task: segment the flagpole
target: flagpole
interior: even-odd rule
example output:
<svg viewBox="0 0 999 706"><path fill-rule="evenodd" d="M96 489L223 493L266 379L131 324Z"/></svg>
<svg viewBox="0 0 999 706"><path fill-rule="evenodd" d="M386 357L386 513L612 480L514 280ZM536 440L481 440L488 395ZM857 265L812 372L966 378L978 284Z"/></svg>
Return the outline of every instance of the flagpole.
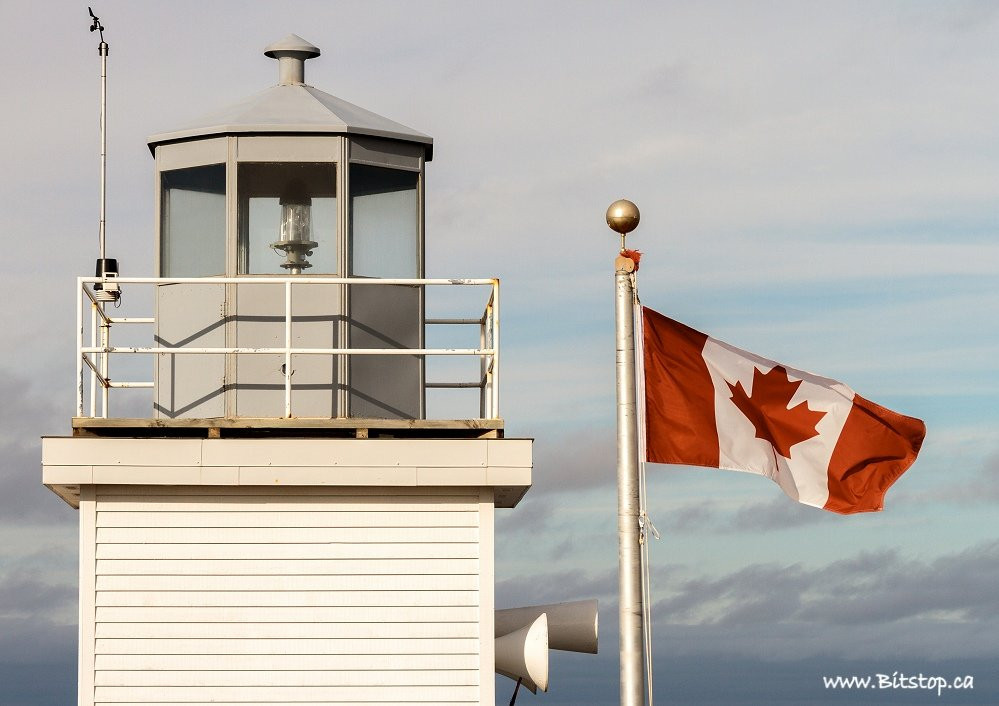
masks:
<svg viewBox="0 0 999 706"><path fill-rule="evenodd" d="M643 706L645 694L643 648L641 559L640 555L638 427L637 422L634 321L634 261L624 255L626 235L637 227L641 215L633 202L619 199L609 207L606 215L608 225L621 235L621 252L615 262L616 314L616 364L617 398L618 460L617 470L618 496L620 674L620 706Z"/></svg>

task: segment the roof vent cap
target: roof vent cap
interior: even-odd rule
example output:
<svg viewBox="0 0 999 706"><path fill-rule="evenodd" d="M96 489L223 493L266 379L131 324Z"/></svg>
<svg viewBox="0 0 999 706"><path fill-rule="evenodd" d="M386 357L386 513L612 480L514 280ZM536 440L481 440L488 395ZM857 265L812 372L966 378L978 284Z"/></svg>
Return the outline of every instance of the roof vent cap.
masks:
<svg viewBox="0 0 999 706"><path fill-rule="evenodd" d="M279 60L279 85L304 85L304 62L308 59L321 55L320 49L295 34L291 34L286 37L268 46L264 51L265 56Z"/></svg>

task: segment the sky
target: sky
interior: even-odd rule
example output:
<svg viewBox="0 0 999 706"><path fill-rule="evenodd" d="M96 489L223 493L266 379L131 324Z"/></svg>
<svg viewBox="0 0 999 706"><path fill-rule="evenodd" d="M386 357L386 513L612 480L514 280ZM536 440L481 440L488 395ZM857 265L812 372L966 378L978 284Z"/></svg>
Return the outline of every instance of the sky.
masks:
<svg viewBox="0 0 999 706"><path fill-rule="evenodd" d="M550 693L519 696L518 704L604 704L617 699L616 535L613 262L618 242L603 222L606 206L621 197L638 203L643 221L628 243L644 252L638 284L642 303L729 343L845 382L867 398L925 421L929 430L920 457L888 494L884 512L842 517L795 504L760 476L682 467L648 466L649 512L662 537L651 546L656 701L673 704L999 703L999 302L999 6L989 2L431 2L143 3L96 0L110 46L108 247L127 275L152 275L153 167L145 139L274 84L276 73L262 48L293 31L324 52L307 66L307 80L319 88L435 137L434 159L427 167L427 274L431 277L501 277L503 284L502 413L508 436L535 438L534 487L516 509L497 511L497 607L599 597L601 644L598 656L552 653ZM10 706L69 704L75 694L77 513L40 484L39 436L67 434L73 410L74 277L91 274L97 241L99 60L84 3L4 1L2 170L0 182L6 255L0 262L8 305L0 309L3 352L0 374L0 703ZM895 674L974 678L973 690L825 690L822 676ZM500 678L496 703L507 703L514 683Z"/></svg>

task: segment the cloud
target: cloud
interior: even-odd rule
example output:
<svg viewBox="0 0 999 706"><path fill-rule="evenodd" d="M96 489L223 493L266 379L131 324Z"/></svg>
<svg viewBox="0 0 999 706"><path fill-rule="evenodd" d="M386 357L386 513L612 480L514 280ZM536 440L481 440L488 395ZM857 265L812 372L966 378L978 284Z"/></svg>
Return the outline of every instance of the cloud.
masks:
<svg viewBox="0 0 999 706"><path fill-rule="evenodd" d="M838 522L837 516L829 512L795 502L776 491L771 499L737 504L703 500L691 502L671 503L662 508L652 507L650 513L658 528L667 534L682 533L693 535L714 534L779 532L803 527Z"/></svg>
<svg viewBox="0 0 999 706"><path fill-rule="evenodd" d="M987 659L947 659L903 658L892 653L858 659L826 656L796 656L778 661L770 658L769 643L765 640L757 642L755 655L691 654L671 649L692 638L686 633L657 640L655 656L655 699L657 703L709 706L838 706L844 704L969 704L999 703L999 689L991 676L995 670L994 661ZM604 632L600 654L593 656L552 651L550 667L550 692L534 696L521 690L517 703L556 706L616 703L618 698L618 654L614 633ZM935 691L872 690L864 692L827 689L823 686L822 676L890 674L894 672L916 675L937 676L973 675L975 689L964 692L950 691L938 698ZM513 681L500 680L496 700L508 698L513 689Z"/></svg>
<svg viewBox="0 0 999 706"><path fill-rule="evenodd" d="M601 487L610 487L616 485L616 437L612 428L606 429L590 429L548 434L539 438L535 443L534 484L531 495L543 495L581 491Z"/></svg>
<svg viewBox="0 0 999 706"><path fill-rule="evenodd" d="M764 563L748 565L726 575L669 581L663 590L670 595L654 603L655 616L672 624L735 626L782 624L824 626L862 626L883 625L905 621L937 621L956 625L994 619L999 612L999 597L993 589L999 580L999 539L929 561L905 558L896 549L861 553L855 557L812 569L801 564Z"/></svg>
<svg viewBox="0 0 999 706"><path fill-rule="evenodd" d="M0 522L67 523L75 521L75 511L41 484L40 437L68 426L70 411L61 409L51 395L36 389L26 380L0 368L0 399L5 401L0 407L0 482L5 491L0 494Z"/></svg>
<svg viewBox="0 0 999 706"><path fill-rule="evenodd" d="M947 503L970 507L999 504L999 453L994 452L981 461L973 471L958 474L960 463L954 465L959 467L940 474L940 482L926 489L899 492L896 498L912 504L938 506L943 503ZM979 441L980 433L973 440L959 439L952 444L960 448L962 440L966 445L969 441Z"/></svg>
<svg viewBox="0 0 999 706"><path fill-rule="evenodd" d="M612 600L616 604L617 578L616 571L606 571L592 572L576 569L572 570L536 574L532 576L520 576L495 582L496 606L501 608L598 598L606 608Z"/></svg>
<svg viewBox="0 0 999 706"><path fill-rule="evenodd" d="M518 504L515 510L507 512L497 513L495 524L497 535L503 535L508 536L518 534L538 535L544 530L548 528L556 511L556 507L539 499L537 495L531 492Z"/></svg>
<svg viewBox="0 0 999 706"><path fill-rule="evenodd" d="M731 518L728 529L732 531L763 531L782 530L809 525L836 521L835 516L828 512L817 508L806 506L788 499L781 494L776 496L770 500L748 503L739 508Z"/></svg>
<svg viewBox="0 0 999 706"><path fill-rule="evenodd" d="M813 567L773 562L751 564L724 575L681 578L697 567L669 567L653 573L653 595L671 594L653 605L653 631L659 671L670 669L665 662L694 656L709 663L724 661L746 664L760 660L771 665L768 669L786 671L804 659L811 659L809 670L849 661L868 660L867 668L893 669L928 668L937 662L999 657L994 635L999 626L999 599L993 590L999 579L999 540L929 560L906 558L894 550L875 551ZM601 656L583 668L600 671L616 663L617 607L617 568L599 572L577 570L545 572L496 582L498 608L595 597L601 599ZM749 679L746 687L763 689L761 680Z"/></svg>
<svg viewBox="0 0 999 706"><path fill-rule="evenodd" d="M714 532L721 531L723 521L720 516L721 511L717 503L707 500L693 502L688 502L660 508L656 507L651 508L649 513L657 529L666 534L681 533Z"/></svg>
<svg viewBox="0 0 999 706"><path fill-rule="evenodd" d="M76 703L77 686L77 628L71 625L55 625L35 620L0 620L0 702L7 706L41 706Z"/></svg>
<svg viewBox="0 0 999 706"><path fill-rule="evenodd" d="M0 578L0 624L16 624L24 620L62 624L66 622L63 618L67 615L72 615L71 623L76 621L75 611L77 591L74 575L71 582L61 581L59 576L53 577L52 567L30 567L32 556L12 562L6 561L5 569ZM47 562L54 561L65 563L65 557L46 553L35 557L43 556Z"/></svg>
<svg viewBox="0 0 999 706"><path fill-rule="evenodd" d="M970 483L964 487L963 497L977 501L992 503L999 502L999 453L993 453L981 464L979 471Z"/></svg>
<svg viewBox="0 0 999 706"><path fill-rule="evenodd" d="M14 558L7 556L0 557L0 689L0 703L12 706L72 703L76 692L77 612L76 561L61 551L45 550Z"/></svg>

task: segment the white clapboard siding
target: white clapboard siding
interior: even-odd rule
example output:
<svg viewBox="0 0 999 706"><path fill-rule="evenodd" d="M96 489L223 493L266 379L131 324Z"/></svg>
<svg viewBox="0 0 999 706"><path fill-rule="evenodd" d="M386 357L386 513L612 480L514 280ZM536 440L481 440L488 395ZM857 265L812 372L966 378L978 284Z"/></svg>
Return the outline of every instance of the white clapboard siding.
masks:
<svg viewBox="0 0 999 706"><path fill-rule="evenodd" d="M419 590L371 591L357 590L351 591L112 591L98 590L96 603L98 607L248 607L349 607L478 606L477 591L431 591Z"/></svg>
<svg viewBox="0 0 999 706"><path fill-rule="evenodd" d="M438 671L388 669L384 670L326 671L313 670L301 671L269 671L265 670L245 671L162 671L156 672L125 670L121 671L103 671L98 676L97 686L266 686L280 683L290 686L363 686L375 683L391 686L473 686L478 684L477 669Z"/></svg>
<svg viewBox="0 0 999 706"><path fill-rule="evenodd" d="M119 512L221 512L226 511L233 512L259 510L282 512L316 512L314 505L320 505L332 512L357 512L390 513L405 511L428 512L465 512L478 501L477 496L466 495L443 495L438 493L417 498L413 494L379 496L378 507L371 507L371 493L358 494L354 491L341 497L336 508L328 508L328 495L286 493L282 495L267 495L256 489L256 494L235 494L217 495L181 494L166 496L159 494L138 494L133 491L125 495L102 493L101 512L107 514ZM245 490L234 486L233 491Z"/></svg>
<svg viewBox="0 0 999 706"><path fill-rule="evenodd" d="M469 607L421 607L417 610L404 607L326 607L322 608L302 607L159 607L155 608L133 607L98 607L95 612L97 623L108 622L269 622L336 622L340 623L361 622L475 622L478 618L477 608Z"/></svg>
<svg viewBox="0 0 999 706"><path fill-rule="evenodd" d="M482 676L481 500L466 489L398 489L383 497L375 489L297 488L224 488L100 486L95 501L92 562L96 569L93 614L93 704L366 704L479 704Z"/></svg>
<svg viewBox="0 0 999 706"><path fill-rule="evenodd" d="M267 670L284 671L347 671L426 670L435 672L478 668L480 658L473 654L458 655L448 654L390 654L382 655L358 654L354 655L214 655L211 662L216 671L263 671ZM190 655L161 654L157 655L98 655L95 665L99 671L136 671L143 672L178 671L190 669Z"/></svg>
<svg viewBox="0 0 999 706"><path fill-rule="evenodd" d="M324 504L330 496L330 487L312 486L286 486L283 494L275 495L271 487L251 486L227 486L214 489L206 486L139 486L126 484L103 484L100 488L101 502L132 502L151 499L160 502L168 503L178 500L198 501L202 500L229 505L251 498L255 502L283 502L296 501L301 498L311 498ZM442 487L434 489L432 493L422 489L399 487L365 486L338 490L338 496L348 502L362 502L377 498L380 505L395 502L418 502L420 498L426 498L433 502L439 502L445 499L459 498L461 502L476 503L479 497L467 488L457 487Z"/></svg>
<svg viewBox="0 0 999 706"><path fill-rule="evenodd" d="M478 649L477 639L411 639L399 638L369 639L360 638L323 640L313 639L210 639L194 640L172 639L168 641L160 639L97 639L95 643L98 654L149 654L168 645L172 654L186 654L202 656L217 654L469 654Z"/></svg>
<svg viewBox="0 0 999 706"><path fill-rule="evenodd" d="M206 531L202 543L168 544L158 544L153 541L137 544L97 544L97 559L210 559L214 560L251 559L398 559L402 553L409 560L477 558L477 544L473 542L433 543L411 543L397 542L378 544L371 543L281 544L248 543L214 544Z"/></svg>
<svg viewBox="0 0 999 706"><path fill-rule="evenodd" d="M349 701L330 701L324 702L333 706L397 706L401 704L432 704L434 701ZM253 706L291 706L288 701L253 701ZM157 701L155 706L193 706L191 701ZM245 706L246 701L212 701L211 706ZM95 706L120 706L121 701L94 701ZM451 701L443 703L452 704L463 704L467 701Z"/></svg>
<svg viewBox="0 0 999 706"><path fill-rule="evenodd" d="M279 686L156 687L120 687L96 686L95 691L95 702L99 704L108 703L159 703L166 701L182 703L209 704L221 701L233 703L257 703L262 700L286 703L323 703L385 701L392 703L476 703L480 691L477 686L341 686L319 687Z"/></svg>
<svg viewBox="0 0 999 706"><path fill-rule="evenodd" d="M185 511L166 512L162 511L132 511L98 512L96 525L101 528L172 528L176 527L193 528L207 528L288 527L290 523L284 511L269 509L257 511L215 511L211 512ZM478 528L478 513L465 511L435 512L423 511L412 505L407 505L405 510L397 510L370 512L362 511L340 511L334 512L298 511L293 518L295 527L322 528L455 527Z"/></svg>
<svg viewBox="0 0 999 706"><path fill-rule="evenodd" d="M259 639L268 638L397 638L401 637L422 638L475 638L480 634L476 623L455 623L451 622L429 623L300 623L105 623L97 625L96 638L177 638L198 639L221 638Z"/></svg>
<svg viewBox="0 0 999 706"><path fill-rule="evenodd" d="M382 559L375 561L370 557L366 559L261 559L227 560L225 576L254 576L261 575L278 577L303 575L338 576L379 576L384 575L393 576L412 575L407 573L412 567L412 559ZM218 562L214 560L167 559L114 560L97 560L98 579L107 576L218 576ZM437 575L468 575L477 577L479 572L479 561L475 558L454 558L434 559L425 557L420 559L420 567L426 576Z"/></svg>
<svg viewBox="0 0 999 706"><path fill-rule="evenodd" d="M422 591L443 591L450 590L473 591L478 589L478 576L461 574L423 574L333 575L329 574L307 575L289 575L101 575L96 586L98 591L229 591L233 590L254 591L394 591L399 590Z"/></svg>
<svg viewBox="0 0 999 706"><path fill-rule="evenodd" d="M215 544L315 544L347 544L352 546L372 544L475 543L479 540L477 529L465 527L324 527L252 527L196 527L187 526L179 528L147 527L129 527L97 528L97 544L148 544L152 543L197 544L208 542ZM282 522L289 523L295 518L282 518Z"/></svg>

